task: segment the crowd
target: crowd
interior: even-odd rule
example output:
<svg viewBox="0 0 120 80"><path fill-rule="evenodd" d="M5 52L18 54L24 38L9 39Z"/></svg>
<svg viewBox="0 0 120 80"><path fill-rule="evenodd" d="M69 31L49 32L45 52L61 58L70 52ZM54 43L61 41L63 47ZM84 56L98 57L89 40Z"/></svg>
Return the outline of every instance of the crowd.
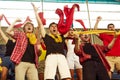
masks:
<svg viewBox="0 0 120 80"><path fill-rule="evenodd" d="M5 55L2 59L2 65L1 63L2 69L1 74L1 78L0 80L12 80L111 80L113 71L116 69L119 75L120 71L120 63L119 59L120 53L119 55L120 36L116 34L115 28L114 24L108 24L108 30L115 32L113 33L115 34L103 33L95 34L98 37L103 41L103 45L91 43L91 35L95 35L93 34L83 34L77 33L77 30L76 30L70 26L67 26L67 29L63 28L64 29L62 32L62 27L66 27L65 26L59 27L61 26L57 24L59 23L52 22L50 23L48 29L48 33L45 29L40 17L39 18L38 12L38 8L32 3L31 2L35 16L38 25L35 31L35 28L33 23L29 21L26 21L23 25L23 26L22 30L16 29L15 24L21 21L19 18L15 18L17 19L6 29L6 33L7 33L9 37L7 37L0 27L0 34L5 41L6 43L6 51ZM102 18L99 16L96 21L94 28L96 31L98 28L98 24L99 22ZM10 76L12 77L8 78L9 72L10 71L12 75ZM70 17L65 21L71 22L71 20L69 21ZM74 16L71 13L72 17ZM75 72L76 74L76 79L75 76ZM85 32L85 30L82 31Z"/></svg>

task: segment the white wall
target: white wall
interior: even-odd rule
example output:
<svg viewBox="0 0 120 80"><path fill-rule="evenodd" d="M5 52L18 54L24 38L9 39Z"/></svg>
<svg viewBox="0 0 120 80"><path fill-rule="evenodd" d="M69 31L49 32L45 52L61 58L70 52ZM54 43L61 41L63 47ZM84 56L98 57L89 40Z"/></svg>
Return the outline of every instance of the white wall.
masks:
<svg viewBox="0 0 120 80"><path fill-rule="evenodd" d="M102 20L99 25L99 28L106 28L107 24L110 23L114 23L116 27L120 29L120 24L119 26L120 20L120 5L102 4L88 4L88 9L86 4L85 2L84 4L78 3L80 6L80 11L75 11L74 18L75 19L82 19L84 22L86 27L89 28L93 28L95 21L97 16L101 16L102 18ZM25 20L27 16L31 16L30 17L35 25L36 25L35 17L34 14L33 9L31 5L31 2L23 2L15 1L17 2L13 1L0 1L0 14L4 14L7 18L10 23L12 23L15 19L16 18L18 17L22 19L23 22ZM72 4L75 4L73 3L43 3L43 6L44 16L46 19L46 23L45 27L48 27L49 23L54 22L58 22L59 18L59 17L56 13L55 15L55 11L58 7L59 8L63 9L64 5L68 5L70 8ZM39 11L42 11L42 7L41 2L34 2L34 3L38 8L39 6ZM73 24L74 22L74 27L77 28L82 28L82 27L78 22L74 21ZM5 20L2 20L1 23L2 26L9 26L7 25ZM88 18L88 11L89 9L89 15L90 15ZM89 20L90 18L90 22Z"/></svg>

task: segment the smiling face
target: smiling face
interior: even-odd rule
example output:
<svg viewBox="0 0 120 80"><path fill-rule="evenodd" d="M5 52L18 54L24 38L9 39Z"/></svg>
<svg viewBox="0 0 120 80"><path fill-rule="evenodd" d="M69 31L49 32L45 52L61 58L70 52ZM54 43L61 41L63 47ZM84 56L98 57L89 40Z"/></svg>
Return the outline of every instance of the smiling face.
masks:
<svg viewBox="0 0 120 80"><path fill-rule="evenodd" d="M88 34L81 34L80 37L81 40L86 43L89 42L90 42L90 35Z"/></svg>
<svg viewBox="0 0 120 80"><path fill-rule="evenodd" d="M34 27L32 23L29 22L25 24L23 28L24 32L27 33L32 33L34 31Z"/></svg>

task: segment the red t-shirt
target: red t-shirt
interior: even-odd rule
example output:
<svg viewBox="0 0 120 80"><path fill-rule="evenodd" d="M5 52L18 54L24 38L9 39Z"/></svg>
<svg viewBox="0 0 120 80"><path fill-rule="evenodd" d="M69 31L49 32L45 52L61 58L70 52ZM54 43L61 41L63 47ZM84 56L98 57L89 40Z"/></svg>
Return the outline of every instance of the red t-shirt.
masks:
<svg viewBox="0 0 120 80"><path fill-rule="evenodd" d="M116 40L112 48L109 52L106 53L106 56L120 56L120 35L119 35ZM100 34L99 38L102 40L104 45L107 46L108 46L108 45L112 40L114 37L113 35L110 35L103 33L101 34Z"/></svg>

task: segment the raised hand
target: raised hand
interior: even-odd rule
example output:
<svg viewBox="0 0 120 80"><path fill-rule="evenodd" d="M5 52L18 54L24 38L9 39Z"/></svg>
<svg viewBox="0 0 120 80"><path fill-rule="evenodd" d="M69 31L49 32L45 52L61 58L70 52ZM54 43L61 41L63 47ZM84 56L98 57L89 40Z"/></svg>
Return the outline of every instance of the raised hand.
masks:
<svg viewBox="0 0 120 80"><path fill-rule="evenodd" d="M31 4L33 7L34 11L38 11L38 8L33 4L35 3L31 3Z"/></svg>
<svg viewBox="0 0 120 80"><path fill-rule="evenodd" d="M100 16L98 16L97 19L97 21L101 21L102 17Z"/></svg>

